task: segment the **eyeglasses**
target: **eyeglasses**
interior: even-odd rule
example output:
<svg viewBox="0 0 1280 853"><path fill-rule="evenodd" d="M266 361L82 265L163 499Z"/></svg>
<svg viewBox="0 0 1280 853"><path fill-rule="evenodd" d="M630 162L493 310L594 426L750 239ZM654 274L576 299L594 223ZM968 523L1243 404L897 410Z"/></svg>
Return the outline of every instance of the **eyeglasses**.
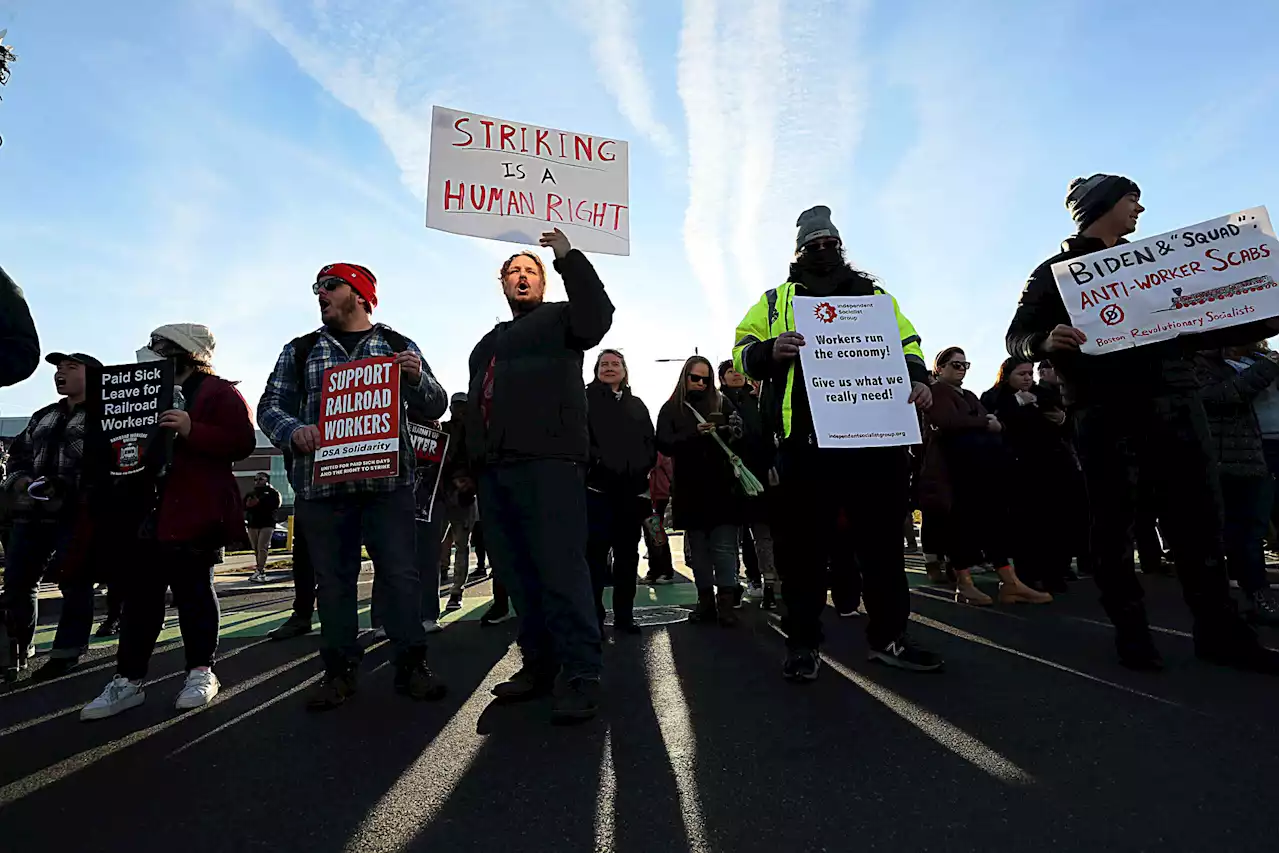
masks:
<svg viewBox="0 0 1280 853"><path fill-rule="evenodd" d="M687 380L695 384L701 384L706 385L710 377L689 373L685 375Z"/></svg>
<svg viewBox="0 0 1280 853"><path fill-rule="evenodd" d="M831 249L839 248L841 244L839 240L834 238L824 238L815 240L808 243L804 246L805 251Z"/></svg>
<svg viewBox="0 0 1280 853"><path fill-rule="evenodd" d="M947 365L954 369L967 371L971 367L971 363L966 361L950 361Z"/></svg>
<svg viewBox="0 0 1280 853"><path fill-rule="evenodd" d="M331 292L337 289L341 286L347 284L345 280L335 277L327 277L313 283L312 288L313 294L318 294L323 290Z"/></svg>

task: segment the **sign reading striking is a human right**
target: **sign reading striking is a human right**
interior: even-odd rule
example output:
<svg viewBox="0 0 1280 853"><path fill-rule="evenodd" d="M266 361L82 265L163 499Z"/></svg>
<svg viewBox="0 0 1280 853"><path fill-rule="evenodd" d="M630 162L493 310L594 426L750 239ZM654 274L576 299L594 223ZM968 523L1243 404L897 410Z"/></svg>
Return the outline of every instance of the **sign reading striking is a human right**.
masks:
<svg viewBox="0 0 1280 853"><path fill-rule="evenodd" d="M1053 264L1052 272L1073 325L1088 336L1080 350L1095 355L1220 328L1224 328L1278 316L1277 281L1280 277L1280 247L1265 207L1256 207L1135 242L1121 243L1109 249Z"/></svg>
<svg viewBox="0 0 1280 853"><path fill-rule="evenodd" d="M400 369L392 356L365 359L336 365L325 371L321 388L320 445L315 455L313 475L316 483L332 483L353 480L397 476L400 466Z"/></svg>

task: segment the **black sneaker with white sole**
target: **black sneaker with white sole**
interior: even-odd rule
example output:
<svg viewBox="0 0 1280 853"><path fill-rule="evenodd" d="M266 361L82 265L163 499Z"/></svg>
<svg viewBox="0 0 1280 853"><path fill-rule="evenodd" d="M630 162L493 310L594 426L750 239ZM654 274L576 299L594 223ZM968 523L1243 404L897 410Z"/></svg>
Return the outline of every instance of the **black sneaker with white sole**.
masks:
<svg viewBox="0 0 1280 853"><path fill-rule="evenodd" d="M786 680L796 682L806 682L816 680L822 662L816 649L790 649L784 663L783 674Z"/></svg>
<svg viewBox="0 0 1280 853"><path fill-rule="evenodd" d="M941 656L918 647L905 633L882 648L873 648L868 655L868 659L901 669L918 672L929 672L941 670L944 664Z"/></svg>

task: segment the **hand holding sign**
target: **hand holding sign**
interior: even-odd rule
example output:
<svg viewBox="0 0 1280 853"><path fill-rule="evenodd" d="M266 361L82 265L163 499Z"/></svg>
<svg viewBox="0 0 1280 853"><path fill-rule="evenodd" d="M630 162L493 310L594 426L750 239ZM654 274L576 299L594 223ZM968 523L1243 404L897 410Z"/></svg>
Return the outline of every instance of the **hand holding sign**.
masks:
<svg viewBox="0 0 1280 853"><path fill-rule="evenodd" d="M560 229L557 228L550 232L543 232L539 240L539 245L543 247L548 247L552 248L556 259L562 259L571 251L572 247L568 238Z"/></svg>
<svg viewBox="0 0 1280 853"><path fill-rule="evenodd" d="M174 409L163 412L158 423L158 427L171 429L178 435L184 438L189 436L192 424L190 416L185 410Z"/></svg>
<svg viewBox="0 0 1280 853"><path fill-rule="evenodd" d="M396 354L394 363L400 366L404 378L408 379L411 384L415 385L421 380L421 369L422 363L420 358L416 354L411 351L407 351Z"/></svg>
<svg viewBox="0 0 1280 853"><path fill-rule="evenodd" d="M919 382L913 382L911 391L907 400L908 404L913 404L922 410L927 410L931 408L932 404L932 392L927 384Z"/></svg>
<svg viewBox="0 0 1280 853"><path fill-rule="evenodd" d="M774 360L780 362L790 361L798 356L801 348L806 344L803 335L793 331L788 331L781 334L774 340L773 355Z"/></svg>
<svg viewBox="0 0 1280 853"><path fill-rule="evenodd" d="M1081 330L1065 324L1059 324L1051 331L1049 335L1041 345L1041 350L1046 353L1061 352L1072 352L1079 351L1081 345L1087 341L1087 336Z"/></svg>
<svg viewBox="0 0 1280 853"><path fill-rule="evenodd" d="M306 425L296 428L291 437L293 446L302 453L309 455L314 453L319 446L321 437L319 428L315 425Z"/></svg>

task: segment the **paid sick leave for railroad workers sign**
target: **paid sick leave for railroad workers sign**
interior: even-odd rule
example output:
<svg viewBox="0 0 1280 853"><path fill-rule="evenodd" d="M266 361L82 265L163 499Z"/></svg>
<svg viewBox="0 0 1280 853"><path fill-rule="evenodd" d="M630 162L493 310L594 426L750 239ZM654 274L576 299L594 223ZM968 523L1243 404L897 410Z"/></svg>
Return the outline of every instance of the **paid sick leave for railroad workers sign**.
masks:
<svg viewBox="0 0 1280 853"><path fill-rule="evenodd" d="M1099 354L1278 316L1277 281L1280 276L1280 248L1265 207L1256 207L1160 235L1054 264L1051 269L1073 324L1088 336L1081 349L1087 354Z"/></svg>
<svg viewBox="0 0 1280 853"><path fill-rule="evenodd" d="M316 483L332 483L353 480L397 476L400 468L400 369L392 356L363 359L333 366L325 371L321 391L320 446L315 455L313 474Z"/></svg>
<svg viewBox="0 0 1280 853"><path fill-rule="evenodd" d="M800 351L804 388L810 407L819 448L914 445L921 441L915 405L907 403L911 388L891 295L858 297L794 297L793 306L797 330L806 340Z"/></svg>
<svg viewBox="0 0 1280 853"><path fill-rule="evenodd" d="M426 227L449 232L526 245L537 245L540 234L558 228L568 236L573 246L584 251L629 256L628 143L612 138L547 128L435 106L432 113Z"/></svg>

